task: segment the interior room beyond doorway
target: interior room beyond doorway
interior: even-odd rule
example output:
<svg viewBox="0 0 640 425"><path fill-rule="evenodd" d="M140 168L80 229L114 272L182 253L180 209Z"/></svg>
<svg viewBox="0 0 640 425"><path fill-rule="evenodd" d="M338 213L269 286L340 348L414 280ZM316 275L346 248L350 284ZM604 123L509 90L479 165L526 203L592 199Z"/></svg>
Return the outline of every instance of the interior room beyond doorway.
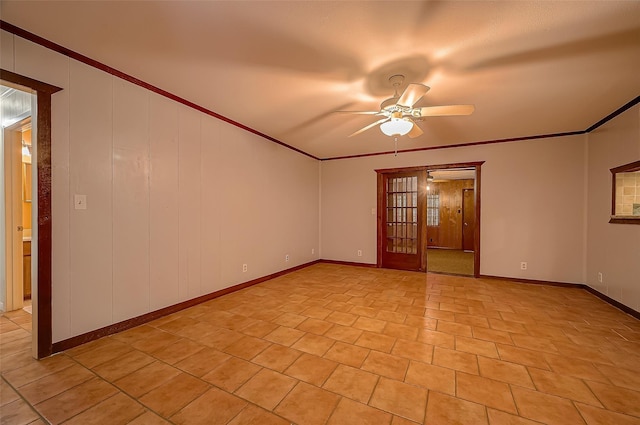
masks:
<svg viewBox="0 0 640 425"><path fill-rule="evenodd" d="M446 169L430 170L427 179L427 271L432 272L474 276L474 252L476 228L475 197L476 172L474 168L460 168L458 169Z"/></svg>

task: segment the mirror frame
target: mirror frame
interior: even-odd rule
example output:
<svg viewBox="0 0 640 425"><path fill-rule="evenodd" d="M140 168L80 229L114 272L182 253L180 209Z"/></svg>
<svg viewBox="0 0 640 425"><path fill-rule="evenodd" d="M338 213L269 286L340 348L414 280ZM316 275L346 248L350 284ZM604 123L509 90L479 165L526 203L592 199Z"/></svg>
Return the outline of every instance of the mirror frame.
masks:
<svg viewBox="0 0 640 425"><path fill-rule="evenodd" d="M619 173L640 171L640 161L636 161L631 163L610 169L612 176L612 187L611 210L611 217L608 223L623 224L636 224L640 225L640 216L615 216L616 194L616 174Z"/></svg>

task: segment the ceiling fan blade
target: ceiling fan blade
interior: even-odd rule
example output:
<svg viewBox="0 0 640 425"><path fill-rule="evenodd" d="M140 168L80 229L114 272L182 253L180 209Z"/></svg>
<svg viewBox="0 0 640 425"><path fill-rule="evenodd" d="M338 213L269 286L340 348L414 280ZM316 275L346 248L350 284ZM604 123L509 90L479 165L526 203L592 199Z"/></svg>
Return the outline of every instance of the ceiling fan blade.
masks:
<svg viewBox="0 0 640 425"><path fill-rule="evenodd" d="M355 132L349 136L347 137L352 137L357 135L369 129L390 119L391 118L386 117L384 118L366 126Z"/></svg>
<svg viewBox="0 0 640 425"><path fill-rule="evenodd" d="M443 106L438 106L424 107L420 108L420 116L424 117L429 116L448 116L465 115L469 115L473 113L475 109L474 105L445 105Z"/></svg>
<svg viewBox="0 0 640 425"><path fill-rule="evenodd" d="M430 87L425 85L416 83L411 83L413 84L409 84L398 100L396 104L407 107L411 107L426 94Z"/></svg>
<svg viewBox="0 0 640 425"><path fill-rule="evenodd" d="M336 111L332 111L335 113L346 114L351 114L370 115L376 115L380 114L380 111L345 111L340 110Z"/></svg>
<svg viewBox="0 0 640 425"><path fill-rule="evenodd" d="M409 138L415 138L420 136L423 134L423 130L416 124L418 123L413 122L413 126L411 130L410 130L408 134Z"/></svg>

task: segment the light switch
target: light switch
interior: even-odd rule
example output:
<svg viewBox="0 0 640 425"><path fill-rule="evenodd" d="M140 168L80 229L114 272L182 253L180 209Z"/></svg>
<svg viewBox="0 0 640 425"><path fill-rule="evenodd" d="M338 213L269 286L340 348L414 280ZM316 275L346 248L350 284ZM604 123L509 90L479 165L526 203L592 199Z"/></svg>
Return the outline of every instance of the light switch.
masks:
<svg viewBox="0 0 640 425"><path fill-rule="evenodd" d="M78 210L86 210L87 208L87 204L86 195L82 195L76 194L74 197L74 201L75 209Z"/></svg>

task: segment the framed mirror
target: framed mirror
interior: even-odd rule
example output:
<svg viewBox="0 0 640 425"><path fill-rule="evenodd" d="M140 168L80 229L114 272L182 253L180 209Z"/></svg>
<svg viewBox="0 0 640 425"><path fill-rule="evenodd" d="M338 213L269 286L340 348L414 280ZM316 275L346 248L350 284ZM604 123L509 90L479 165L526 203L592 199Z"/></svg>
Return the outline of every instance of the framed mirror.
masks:
<svg viewBox="0 0 640 425"><path fill-rule="evenodd" d="M633 224L640 224L640 161L636 161L631 163L614 168L610 170L612 174L612 206L610 223Z"/></svg>

